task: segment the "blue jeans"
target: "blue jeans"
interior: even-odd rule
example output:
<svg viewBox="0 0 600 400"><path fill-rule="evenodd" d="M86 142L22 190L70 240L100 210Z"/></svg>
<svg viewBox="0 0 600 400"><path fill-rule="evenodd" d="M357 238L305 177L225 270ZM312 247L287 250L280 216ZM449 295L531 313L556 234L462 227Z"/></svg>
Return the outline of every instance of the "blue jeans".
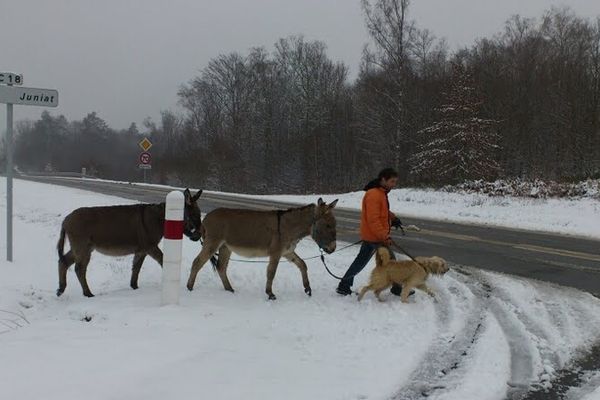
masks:
<svg viewBox="0 0 600 400"><path fill-rule="evenodd" d="M371 259L374 254L379 247L383 246L383 244L379 242L371 242L363 241L360 248L359 252L357 256L350 266L342 279L339 284L339 287L346 288L352 287L354 279L354 276L361 272ZM390 254L392 259L396 259L394 253L390 248Z"/></svg>

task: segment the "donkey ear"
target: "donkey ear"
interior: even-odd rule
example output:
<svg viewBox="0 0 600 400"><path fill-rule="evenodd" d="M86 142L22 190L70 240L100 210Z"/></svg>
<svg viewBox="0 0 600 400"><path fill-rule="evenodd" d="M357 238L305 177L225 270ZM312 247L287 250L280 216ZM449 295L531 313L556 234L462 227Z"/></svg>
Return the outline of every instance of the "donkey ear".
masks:
<svg viewBox="0 0 600 400"><path fill-rule="evenodd" d="M201 190L199 190L192 198L193 201L197 201L200 197L203 191Z"/></svg>
<svg viewBox="0 0 600 400"><path fill-rule="evenodd" d="M190 191L189 188L186 188L184 192L185 203L187 204L191 204L191 200L192 196Z"/></svg>
<svg viewBox="0 0 600 400"><path fill-rule="evenodd" d="M317 202L318 205L321 206L325 204L325 203L322 198L319 198Z"/></svg>
<svg viewBox="0 0 600 400"><path fill-rule="evenodd" d="M335 208L335 207L337 204L339 199L337 199L335 200L329 204L329 209L331 209Z"/></svg>

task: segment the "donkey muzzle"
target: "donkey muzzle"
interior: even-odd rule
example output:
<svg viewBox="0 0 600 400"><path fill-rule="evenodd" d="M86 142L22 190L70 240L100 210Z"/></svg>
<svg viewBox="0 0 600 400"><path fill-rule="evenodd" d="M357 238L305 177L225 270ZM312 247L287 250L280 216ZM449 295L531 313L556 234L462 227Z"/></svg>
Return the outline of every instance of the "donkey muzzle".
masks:
<svg viewBox="0 0 600 400"><path fill-rule="evenodd" d="M325 246L321 248L328 254L330 254L334 252L336 248L336 243L335 241L330 243L326 246Z"/></svg>
<svg viewBox="0 0 600 400"><path fill-rule="evenodd" d="M184 234L191 240L195 242L200 240L201 238L201 234L198 229L193 231L189 230L185 230Z"/></svg>

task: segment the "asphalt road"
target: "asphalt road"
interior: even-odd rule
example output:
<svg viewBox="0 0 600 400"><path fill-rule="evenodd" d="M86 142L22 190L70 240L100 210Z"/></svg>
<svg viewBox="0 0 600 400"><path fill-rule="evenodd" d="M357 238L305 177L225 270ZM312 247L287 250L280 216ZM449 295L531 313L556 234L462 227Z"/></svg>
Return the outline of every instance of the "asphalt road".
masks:
<svg viewBox="0 0 600 400"><path fill-rule="evenodd" d="M527 277L573 287L588 291L600 297L600 241L583 238L538 232L419 219L401 215L403 210L393 210L399 212L405 225L414 224L421 228L421 232L408 232L406 237L394 232L393 239L413 255L437 255L443 257L452 263ZM61 177L21 177L24 179L66 186L146 202L162 202L169 189L164 188ZM204 213L218 207L247 208L261 209L288 208L295 204L254 199L215 193L204 193L200 200L200 207ZM350 242L358 241L359 212L350 209L336 208L335 212L338 225L338 239Z"/></svg>

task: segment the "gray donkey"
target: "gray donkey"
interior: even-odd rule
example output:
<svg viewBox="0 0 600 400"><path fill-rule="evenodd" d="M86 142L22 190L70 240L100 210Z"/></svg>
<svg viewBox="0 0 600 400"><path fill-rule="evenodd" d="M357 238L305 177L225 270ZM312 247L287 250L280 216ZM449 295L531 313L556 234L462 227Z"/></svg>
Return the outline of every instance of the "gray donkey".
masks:
<svg viewBox="0 0 600 400"><path fill-rule="evenodd" d="M138 289L138 276L145 257L149 255L162 266L163 255L158 245L163 236L165 209L165 202L157 204L143 204L80 208L75 210L64 219L57 247L59 259L58 267L59 279L59 287L56 292L58 297L65 291L67 271L71 265L75 263L75 272L83 290L84 296L93 297L86 279L87 266L94 250L110 256L122 256L134 254L130 286L134 289ZM184 193L185 200L184 215L184 232L192 241L200 240L201 213L197 203L202 191L192 195L187 188ZM64 255L65 236L69 238L70 250Z"/></svg>
<svg viewBox="0 0 600 400"><path fill-rule="evenodd" d="M216 268L225 289L234 292L226 273L229 259L232 252L248 257L268 257L266 293L271 301L277 298L272 291L272 284L279 261L283 257L295 264L301 272L305 293L310 296L311 291L305 262L295 252L295 248L301 239L310 235L320 248L330 254L336 249L336 222L333 212L337 199L328 205L319 197L318 203L282 211L260 211L222 208L211 211L204 219L201 230L204 243L200 253L193 262L187 285L188 290L192 290L198 273L205 263L218 251L219 255Z"/></svg>

